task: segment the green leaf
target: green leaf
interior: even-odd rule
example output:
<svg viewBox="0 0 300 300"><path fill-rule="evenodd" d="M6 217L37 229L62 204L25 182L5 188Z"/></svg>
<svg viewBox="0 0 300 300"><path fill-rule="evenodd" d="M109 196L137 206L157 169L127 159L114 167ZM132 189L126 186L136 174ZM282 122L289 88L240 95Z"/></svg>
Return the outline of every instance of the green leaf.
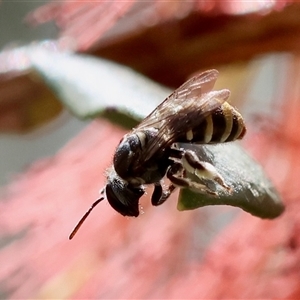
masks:
<svg viewBox="0 0 300 300"><path fill-rule="evenodd" d="M32 67L54 91L65 105L78 117L85 118L101 115L127 127L132 126L147 115L171 92L129 69L111 62L82 55L56 53L39 49L30 55ZM227 185L231 186L234 190L231 194L216 185L219 197L216 197L185 189L181 191L178 206L178 210L187 210L209 205L227 205L236 206L256 216L263 218L275 218L283 212L284 208L279 196L259 165L243 151L237 143L233 143L203 146L195 145L183 145L196 151L201 160L205 160L213 164L225 180Z"/></svg>
<svg viewBox="0 0 300 300"><path fill-rule="evenodd" d="M225 180L226 184L232 188L232 194L218 185L215 186L219 195L217 196L202 194L186 189L181 190L178 205L178 210L188 210L210 205L229 205L239 207L253 215L263 218L274 218L279 216L284 210L284 206L278 194L270 181L268 180L259 164L254 161L239 145L237 141L226 144L220 144L203 146L191 145L185 145L185 148L191 149L197 153L198 157L202 160L210 163L215 166L217 170Z"/></svg>
<svg viewBox="0 0 300 300"><path fill-rule="evenodd" d="M29 54L32 69L37 73L54 92L67 108L76 116L83 119L96 117L101 115L127 128L135 125L155 108L168 94L168 90L128 68L109 61L85 55L66 53L59 53L39 48L32 50Z"/></svg>

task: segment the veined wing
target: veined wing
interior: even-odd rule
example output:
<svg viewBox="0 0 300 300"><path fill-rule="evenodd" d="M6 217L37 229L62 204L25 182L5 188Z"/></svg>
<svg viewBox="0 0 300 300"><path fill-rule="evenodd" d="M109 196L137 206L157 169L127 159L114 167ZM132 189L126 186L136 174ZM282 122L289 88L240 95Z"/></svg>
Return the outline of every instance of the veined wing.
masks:
<svg viewBox="0 0 300 300"><path fill-rule="evenodd" d="M143 152L142 160L146 161L152 157L157 151L171 145L172 143L176 142L177 137L181 136L191 129L198 125L210 114L223 104L228 98L230 94L229 90L211 91L212 88L216 80L218 73L216 70L210 70L193 77L176 90L165 100L147 117L140 124L133 132L143 129L152 128L156 128L158 132L157 136L148 142L147 147Z"/></svg>
<svg viewBox="0 0 300 300"><path fill-rule="evenodd" d="M170 95L148 115L135 129L142 129L148 127L160 128L161 122L165 119L169 118L169 116L177 112L182 106L187 108L193 104L191 102L195 101L202 96L202 95L211 91L216 81L219 72L213 69L201 73L193 77L187 81L178 88Z"/></svg>

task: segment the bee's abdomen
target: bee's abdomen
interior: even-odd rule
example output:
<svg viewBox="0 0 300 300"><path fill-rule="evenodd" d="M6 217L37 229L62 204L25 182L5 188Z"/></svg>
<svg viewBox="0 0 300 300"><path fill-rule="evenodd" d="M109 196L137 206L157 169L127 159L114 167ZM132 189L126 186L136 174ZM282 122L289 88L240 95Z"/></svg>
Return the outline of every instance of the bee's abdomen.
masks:
<svg viewBox="0 0 300 300"><path fill-rule="evenodd" d="M216 110L210 115L199 125L192 129L187 132L185 137L186 141L180 141L180 142L203 143L205 144L210 143L219 143L228 142L243 138L246 132L245 124L243 118L240 113L229 104L226 102Z"/></svg>

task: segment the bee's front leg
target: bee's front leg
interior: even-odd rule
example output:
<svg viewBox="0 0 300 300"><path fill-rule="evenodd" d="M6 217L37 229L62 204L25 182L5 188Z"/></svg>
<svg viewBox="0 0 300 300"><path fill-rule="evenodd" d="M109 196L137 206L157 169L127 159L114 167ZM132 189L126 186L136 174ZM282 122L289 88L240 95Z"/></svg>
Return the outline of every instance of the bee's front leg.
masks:
<svg viewBox="0 0 300 300"><path fill-rule="evenodd" d="M160 205L166 201L175 189L176 187L172 184L171 184L164 190L162 187L161 182L159 182L154 184L154 190L151 198L151 202L153 206L157 206Z"/></svg>

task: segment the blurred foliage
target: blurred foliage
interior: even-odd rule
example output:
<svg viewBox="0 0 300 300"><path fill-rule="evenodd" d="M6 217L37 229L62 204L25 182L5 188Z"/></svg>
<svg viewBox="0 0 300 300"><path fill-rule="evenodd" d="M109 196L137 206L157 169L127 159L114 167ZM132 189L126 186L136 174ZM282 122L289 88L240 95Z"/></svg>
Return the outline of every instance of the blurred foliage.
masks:
<svg viewBox="0 0 300 300"><path fill-rule="evenodd" d="M216 225L227 211L225 207L219 215L206 213L204 209L190 212L176 212L174 205L176 195L158 209L149 208L149 195L142 204L145 213L138 219L129 219L113 214L107 203L101 205L101 212L92 214L85 227L72 243L67 243L67 237L76 221L94 197L95 188L103 185L104 173L116 145L124 133L102 120L95 122L54 157L37 162L22 176L7 188L5 199L0 203L1 211L0 227L3 238L0 259L1 294L8 298L176 298L269 298L296 299L300 297L298 268L300 239L299 192L297 179L300 175L299 150L299 52L299 2L291 1L195 1L169 2L160 1L146 2L136 1L85 2L55 1L33 12L27 19L32 23L39 24L53 19L61 30L61 37L55 42L45 42L56 53L80 52L80 60L85 59L83 53L104 58L124 64L161 83L176 87L194 73L207 68L227 69L238 95L239 107L246 101L250 81L257 73L249 74L248 63L261 54L286 51L292 54L292 59L282 76L288 79L270 108L273 112L268 119L260 112L264 98L258 98L257 117L248 122L250 128L245 144L263 166L288 205L284 214L275 221L260 220L243 213L215 238ZM17 48L0 53L0 92L1 132L25 131L41 125L40 121L52 118L60 109L57 98L63 98L54 86L50 93L44 72L47 68L60 69L66 76L68 69L58 60L52 60L49 66L43 69L37 62L39 57L24 55L24 48ZM40 102L34 117L27 119L35 97ZM88 72L78 67L75 73L88 82ZM80 82L71 84L73 94L81 90ZM62 77L62 83L72 83L72 75ZM242 65L243 81L237 71L236 65ZM36 115L48 115L37 121ZM214 237L209 249L206 244ZM236 158L234 151L231 159Z"/></svg>
<svg viewBox="0 0 300 300"><path fill-rule="evenodd" d="M32 74L26 73L28 74L20 74L7 78L4 73L0 79L0 88L1 92L0 105L1 108L0 113L0 130L7 132L15 132L31 130L39 126L44 123L48 122L57 116L61 112L63 108L60 102L54 96L52 91L46 85L36 78L33 78Z"/></svg>
<svg viewBox="0 0 300 300"><path fill-rule="evenodd" d="M229 1L215 0L205 1L193 0L191 1L161 1L143 2L139 1L121 2L117 1L103 2L87 2L80 5L66 1L54 2L40 8L27 18L33 23L42 23L53 19L61 30L61 38L71 38L71 44L77 51L90 53L96 56L109 59L129 66L135 70L167 86L177 87L193 73L203 69L216 68L220 65L241 61L248 61L259 55L276 51L294 51L300 48L296 38L300 34L299 1Z"/></svg>
<svg viewBox="0 0 300 300"><path fill-rule="evenodd" d="M244 61L248 61L261 54L276 51L294 51L298 49L298 44L295 38L299 33L300 23L298 16L300 7L298 3L290 4L292 1L270 1L250 2L239 1L234 3L219 1L195 1L184 2L125 2L114 1L106 2L82 2L54 1L38 9L27 17L28 22L35 25L52 20L61 28L61 37L58 41L57 47L61 50L87 52L95 56L106 58L127 65L141 73L159 82L176 88L193 73L203 69L218 68L222 65ZM6 87L13 76L23 76L18 72L19 66L15 66L16 60L2 53L0 60L1 64L0 69L1 80ZM39 125L40 121L32 119L29 123L25 123L11 125L11 121L1 121L1 131L28 130ZM15 102L17 89L12 88L6 101L0 99L0 111L5 108L7 115L15 117L8 103ZM29 79L28 86L34 88L35 82ZM47 109L40 108L39 113L44 116ZM30 95L24 94L24 99L30 99ZM50 113L49 117L41 118L47 120L54 116ZM22 67L24 61L18 61ZM44 98L40 98L41 104ZM17 103L24 101L20 99Z"/></svg>

